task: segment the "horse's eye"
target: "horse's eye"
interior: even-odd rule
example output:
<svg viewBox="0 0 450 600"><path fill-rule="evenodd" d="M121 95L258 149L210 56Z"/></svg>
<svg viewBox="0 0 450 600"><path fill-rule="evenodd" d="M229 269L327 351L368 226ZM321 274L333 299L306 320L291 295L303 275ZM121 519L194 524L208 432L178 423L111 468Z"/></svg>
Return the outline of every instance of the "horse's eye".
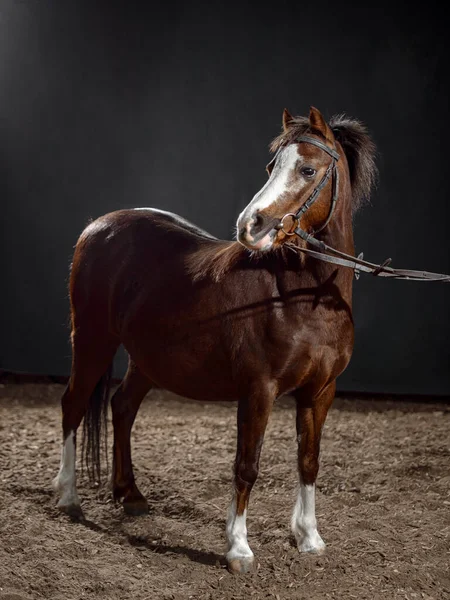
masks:
<svg viewBox="0 0 450 600"><path fill-rule="evenodd" d="M316 170L310 167L305 167L301 169L301 171L302 175L308 178L311 178L316 174Z"/></svg>

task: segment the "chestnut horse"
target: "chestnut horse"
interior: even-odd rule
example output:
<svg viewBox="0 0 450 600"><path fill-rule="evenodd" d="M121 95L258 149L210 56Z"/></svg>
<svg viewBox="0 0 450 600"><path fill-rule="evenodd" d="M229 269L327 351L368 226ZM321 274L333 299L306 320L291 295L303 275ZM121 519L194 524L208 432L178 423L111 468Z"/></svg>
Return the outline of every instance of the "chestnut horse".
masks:
<svg viewBox="0 0 450 600"><path fill-rule="evenodd" d="M114 436L112 482L113 495L129 514L147 513L147 501L136 487L131 460L130 433L141 401L152 387L164 388L182 396L200 400L237 400L237 449L234 470L234 488L227 519L228 563L231 570L245 573L255 560L247 540L246 518L250 492L256 480L264 434L274 400L286 393L296 398L299 487L291 524L299 552L323 552L324 543L318 532L315 514L315 483L318 472L321 430L335 393L335 379L348 366L353 346L352 295L352 270L314 260L297 250L306 242L290 234L287 213L296 213L319 187L315 203L301 216L301 228L310 232L321 230L317 238L347 253L354 254L352 215L369 193L375 177L374 146L361 122L340 116L326 122L319 111L312 107L308 117L293 117L284 110L282 132L271 145L276 158L268 165L269 179L237 219L237 242L220 241L175 214L148 208L120 210L98 218L83 231L76 246L70 278L72 365L70 380L62 399L63 448L60 471L54 482L60 496L58 507L73 516L82 516L75 478L76 432L84 416L91 470L99 472L99 451L102 416L108 401L108 375L115 352L122 343L129 354L129 369L111 401ZM331 178L326 176L332 163L336 167Z"/></svg>

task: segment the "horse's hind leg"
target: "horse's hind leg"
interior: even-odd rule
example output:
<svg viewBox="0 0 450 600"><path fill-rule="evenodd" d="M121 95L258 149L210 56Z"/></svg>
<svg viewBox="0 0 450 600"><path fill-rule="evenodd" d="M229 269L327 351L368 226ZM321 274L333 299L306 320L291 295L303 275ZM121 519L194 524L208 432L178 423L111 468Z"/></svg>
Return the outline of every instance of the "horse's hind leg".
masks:
<svg viewBox="0 0 450 600"><path fill-rule="evenodd" d="M319 459L321 432L329 408L334 398L336 385L334 381L315 396L307 389L299 389L295 395L297 403L297 417L296 421L297 429L298 455L299 489L291 523L292 530L299 552L307 552L322 553L326 547L318 532L315 511L315 484L319 468Z"/></svg>
<svg viewBox="0 0 450 600"><path fill-rule="evenodd" d="M252 568L254 557L247 541L246 514L250 493L258 475L260 454L266 427L275 397L272 386L269 382L266 386L262 385L260 390L246 398L239 401L238 410L238 429L237 450L235 464L234 495L229 509L226 530L229 546L227 557L228 566L231 571L241 573L246 572Z"/></svg>
<svg viewBox="0 0 450 600"><path fill-rule="evenodd" d="M122 382L111 400L114 435L113 468L112 483L114 500L123 499L123 508L126 513L136 515L148 513L148 503L138 489L135 483L131 457L131 445L130 441L131 431L137 412L144 397L152 386L150 381L130 359L127 372Z"/></svg>
<svg viewBox="0 0 450 600"><path fill-rule="evenodd" d="M63 445L59 472L53 483L54 488L59 494L60 498L57 505L59 509L73 517L83 517L76 488L76 433L88 406L89 400L97 385L101 385L102 379L109 368L119 344L118 339L105 336L88 334L77 332L72 335L72 367L70 379L61 401L62 411Z"/></svg>

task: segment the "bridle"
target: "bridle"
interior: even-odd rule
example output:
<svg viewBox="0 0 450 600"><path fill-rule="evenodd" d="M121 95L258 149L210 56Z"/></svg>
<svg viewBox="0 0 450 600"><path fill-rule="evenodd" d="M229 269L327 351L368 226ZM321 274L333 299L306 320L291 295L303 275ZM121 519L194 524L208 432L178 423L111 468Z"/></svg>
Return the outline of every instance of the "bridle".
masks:
<svg viewBox="0 0 450 600"><path fill-rule="evenodd" d="M298 138L296 143L308 143L316 146L328 154L332 159L324 175L319 183L308 198L296 213L286 213L275 227L276 230L280 230L287 236L296 235L315 248L315 250L298 246L298 250L309 255L313 258L333 264L353 269L355 278L359 279L360 272L365 272L377 276L401 279L407 279L419 281L437 281L450 282L450 275L415 270L395 269L389 266L392 259L389 258L379 265L363 260L363 252L355 257L330 246L313 236L322 231L329 223L335 210L339 195L339 173L337 167L337 162L340 156L335 148L330 148L318 139L305 135ZM319 229L309 233L300 227L300 219L311 207L327 184L332 178L332 193L329 213L326 219ZM284 223L287 217L292 218L295 225L294 230L286 231Z"/></svg>
<svg viewBox="0 0 450 600"><path fill-rule="evenodd" d="M308 235L317 234L327 226L331 219L335 209L339 193L339 175L336 163L340 157L339 153L322 142L309 136L300 136L296 143L308 143L314 145L327 153L332 159L323 177L304 204L300 208L296 213L288 213L283 216L276 228L282 230L284 234L290 236L296 234L305 239L302 234L298 233L299 229L306 237L308 233L300 228L300 219L315 202L331 177L332 179L332 196L330 208L327 218L320 228ZM287 217L291 217L297 225L294 231L286 231L284 228L284 222Z"/></svg>

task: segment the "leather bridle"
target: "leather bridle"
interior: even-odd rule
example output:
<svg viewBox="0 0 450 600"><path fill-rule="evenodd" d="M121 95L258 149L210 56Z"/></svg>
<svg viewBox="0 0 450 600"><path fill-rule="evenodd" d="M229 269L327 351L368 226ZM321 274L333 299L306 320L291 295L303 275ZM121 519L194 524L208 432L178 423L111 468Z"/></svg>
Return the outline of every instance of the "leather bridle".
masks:
<svg viewBox="0 0 450 600"><path fill-rule="evenodd" d="M287 236L295 235L300 227L300 219L314 203L331 178L332 178L332 196L330 208L327 218L320 228L315 231L316 235L327 226L331 219L335 209L339 193L339 176L336 164L340 157L339 153L334 149L330 148L322 142L309 136L300 136L296 143L308 143L316 146L327 153L332 159L323 177L304 204L300 208L296 213L287 213L281 218L280 223L276 228L282 230ZM287 217L291 217L298 225L294 231L286 231L284 228L284 222Z"/></svg>
<svg viewBox="0 0 450 600"><path fill-rule="evenodd" d="M324 175L307 200L296 213L288 213L283 216L275 229L280 230L287 236L296 235L312 246L315 250L298 246L298 250L318 260L352 269L357 280L362 271L377 276L400 279L406 279L420 281L437 281L450 282L450 275L415 270L395 269L389 266L392 259L389 258L379 265L363 260L363 252L355 257L332 247L313 236L322 231L329 223L335 210L339 195L339 173L336 164L340 157L339 153L333 148L329 148L326 144L315 138L305 135L298 138L297 143L308 143L316 146L328 154L332 159ZM327 218L320 228L309 233L300 227L300 219L314 203L327 184L332 177L332 191L330 209ZM286 231L284 223L287 217L292 218L295 225L294 230Z"/></svg>

